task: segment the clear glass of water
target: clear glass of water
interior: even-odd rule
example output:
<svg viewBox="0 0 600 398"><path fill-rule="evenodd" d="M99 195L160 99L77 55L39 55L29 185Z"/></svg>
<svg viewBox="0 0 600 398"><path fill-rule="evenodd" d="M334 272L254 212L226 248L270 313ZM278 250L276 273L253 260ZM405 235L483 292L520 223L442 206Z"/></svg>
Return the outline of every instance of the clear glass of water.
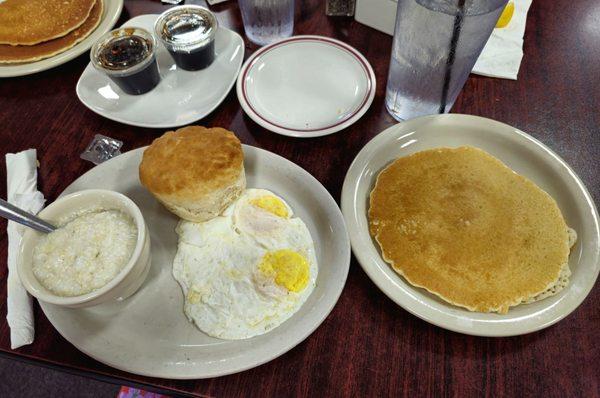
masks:
<svg viewBox="0 0 600 398"><path fill-rule="evenodd" d="M292 35L294 22L294 0L238 0L246 36L254 43L262 46Z"/></svg>
<svg viewBox="0 0 600 398"><path fill-rule="evenodd" d="M394 37L386 91L386 107L391 115L398 120L404 120L423 115L448 112L456 99L493 29L508 0L398 0L398 4Z"/></svg>

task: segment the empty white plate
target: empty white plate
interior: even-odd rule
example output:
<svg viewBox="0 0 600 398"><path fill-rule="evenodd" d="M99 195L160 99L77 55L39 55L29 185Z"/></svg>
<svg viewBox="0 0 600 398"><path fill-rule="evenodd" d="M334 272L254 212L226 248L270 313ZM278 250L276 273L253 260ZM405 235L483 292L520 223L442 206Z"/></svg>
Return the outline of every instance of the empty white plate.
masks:
<svg viewBox="0 0 600 398"><path fill-rule="evenodd" d="M152 91L141 95L127 95L104 74L98 71L89 63L76 85L77 94L82 103L95 112L109 119L135 126L157 128L177 127L191 123L204 117L214 110L224 99L236 80L244 55L244 44L242 38L236 33L224 28L219 28L215 38L216 59L208 68L200 71L187 71L179 69L166 49L159 44L157 58L162 81ZM122 26L142 27L151 32L158 15L143 15L131 19Z"/></svg>
<svg viewBox="0 0 600 398"><path fill-rule="evenodd" d="M346 128L358 120L368 109L374 98L376 86L375 75L368 61L354 48L338 40L320 36L295 36L258 49L243 65L236 87L238 98L242 107L251 119L266 129L284 135L296 137L312 137L330 134Z"/></svg>
<svg viewBox="0 0 600 398"><path fill-rule="evenodd" d="M589 193L575 173L561 158L540 142L523 132L506 124L480 117L450 114L429 116L410 120L393 126L376 136L359 153L350 167L344 182L341 203L354 253L364 270L378 287L393 300L408 311L429 322L447 329L473 335L490 336L507 336L528 333L547 327L567 316L583 301L593 287L599 273L600 239L598 213ZM578 239L571 252L569 263L572 274L569 285L557 295L532 303L511 308L506 315L472 312L449 304L423 289L413 286L395 272L381 257L379 249L369 235L367 213L370 193L380 171L394 159L424 150L439 147L455 147L466 145L481 148L502 161L516 172L532 180L556 200L568 225L577 231Z"/></svg>

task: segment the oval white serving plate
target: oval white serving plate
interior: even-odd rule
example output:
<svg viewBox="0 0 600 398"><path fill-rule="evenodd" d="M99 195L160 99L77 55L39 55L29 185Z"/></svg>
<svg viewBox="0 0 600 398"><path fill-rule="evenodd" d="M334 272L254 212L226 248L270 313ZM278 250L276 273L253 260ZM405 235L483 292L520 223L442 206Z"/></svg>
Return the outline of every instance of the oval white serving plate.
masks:
<svg viewBox="0 0 600 398"><path fill-rule="evenodd" d="M250 56L241 69L236 88L239 101L246 114L259 125L278 134L303 138L321 136L337 132L356 122L369 108L375 95L376 83L375 75L368 61L357 50L345 43L331 38L320 36L294 36L263 47Z"/></svg>
<svg viewBox="0 0 600 398"><path fill-rule="evenodd" d="M597 210L589 193L581 181L569 166L557 155L539 141L521 131L503 123L476 116L450 114L428 116L411 120L392 126L372 139L359 153L349 169L344 182L341 203L352 245L353 252L366 273L384 293L403 308L426 321L447 329L467 334L485 336L508 336L528 333L548 327L571 313L583 301L594 285L599 272L600 234ZM573 273L568 287L558 294L535 303L514 307L505 315L472 312L449 304L424 290L413 286L395 272L381 257L378 246L369 235L367 213L370 194L379 172L392 160L423 150L439 147L455 147L469 145L483 149L501 160L519 174L526 176L551 195L557 202L569 226L578 232L578 240L571 252L569 264Z"/></svg>
<svg viewBox="0 0 600 398"><path fill-rule="evenodd" d="M317 328L333 308L345 284L350 262L350 246L342 215L336 203L325 188L307 172L293 163L271 152L244 145L245 167L248 187L266 188L282 196L305 222L315 243L319 272L314 290L300 310L284 323L266 334L245 340L231 341L209 337L189 322L183 312L183 297L180 287L172 275L172 263L177 247L175 228L179 218L166 211L138 181L138 167L145 147L130 151L93 168L70 185L62 195L89 188L109 189L125 194L135 202L142 212L150 232L152 264L148 277L138 292L127 300L102 304L92 308L68 309L41 302L40 306L50 321L63 337L86 354L106 364L125 371L147 376L176 379L192 379L214 377L237 372L257 366L281 355L301 342Z"/></svg>
<svg viewBox="0 0 600 398"><path fill-rule="evenodd" d="M165 47L160 43L157 49L157 60L161 77L159 84L150 92L140 95L127 95L104 74L97 70L89 63L77 83L76 91L79 99L89 109L102 116L115 121L139 127L160 128L176 127L192 123L208 115L224 100L236 81L244 55L244 44L242 39L236 32L220 27L215 36L215 61L208 67L199 71L186 71L178 68ZM123 26L141 27L151 32L158 15L141 15L128 20Z"/></svg>

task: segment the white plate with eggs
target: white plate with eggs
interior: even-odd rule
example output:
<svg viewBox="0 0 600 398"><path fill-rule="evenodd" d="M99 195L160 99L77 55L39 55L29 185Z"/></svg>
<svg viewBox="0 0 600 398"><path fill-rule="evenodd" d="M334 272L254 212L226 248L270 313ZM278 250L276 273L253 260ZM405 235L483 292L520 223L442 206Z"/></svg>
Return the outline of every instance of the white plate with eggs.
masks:
<svg viewBox="0 0 600 398"><path fill-rule="evenodd" d="M350 264L350 245L342 215L335 201L321 184L307 172L290 161L267 151L245 145L244 150L247 187L268 189L285 200L296 217L304 221L314 242L318 271L313 290L299 309L279 326L262 335L240 340L228 340L211 337L201 331L185 317L182 289L173 276L173 262L177 249L178 237L175 230L179 219L164 208L139 182L138 167L145 147L130 151L93 168L70 185L62 195L90 188L108 189L125 194L139 206L150 230L152 264L148 277L138 292L128 299L81 309L64 308L42 302L39 303L46 316L63 337L84 353L110 366L133 373L148 376L175 379L193 379L214 377L234 373L260 365L281 355L308 337L325 319L336 303L345 283Z"/></svg>

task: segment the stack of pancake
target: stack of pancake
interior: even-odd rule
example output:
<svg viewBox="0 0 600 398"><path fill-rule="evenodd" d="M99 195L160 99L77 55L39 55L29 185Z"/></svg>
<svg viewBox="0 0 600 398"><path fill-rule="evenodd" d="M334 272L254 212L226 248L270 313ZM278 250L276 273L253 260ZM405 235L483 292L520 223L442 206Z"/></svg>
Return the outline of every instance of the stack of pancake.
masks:
<svg viewBox="0 0 600 398"><path fill-rule="evenodd" d="M22 63L36 61L56 55L69 49L87 37L98 25L101 19L103 11L103 0L6 0L0 2L0 63Z"/></svg>

